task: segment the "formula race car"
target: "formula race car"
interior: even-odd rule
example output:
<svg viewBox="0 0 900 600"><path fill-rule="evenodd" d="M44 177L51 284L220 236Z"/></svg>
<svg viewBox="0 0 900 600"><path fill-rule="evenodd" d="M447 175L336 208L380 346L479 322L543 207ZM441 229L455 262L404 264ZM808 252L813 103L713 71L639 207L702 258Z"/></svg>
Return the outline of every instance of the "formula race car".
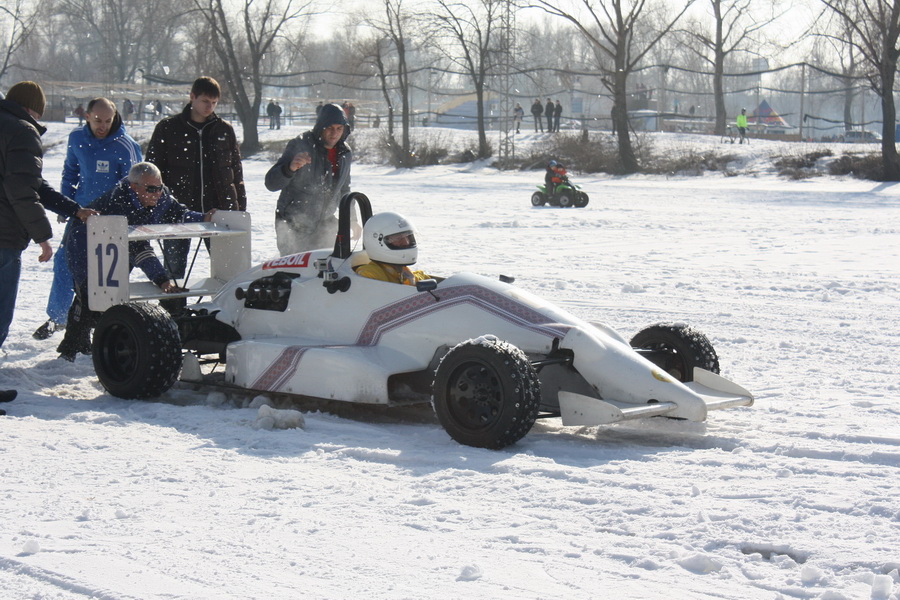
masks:
<svg viewBox="0 0 900 600"><path fill-rule="evenodd" d="M128 228L122 217L92 217L88 224L92 265L89 302L93 309L103 311L93 337L92 358L98 378L106 391L121 398L152 398L165 393L179 378L202 383L218 376L217 385L246 392L394 406L430 400L440 423L452 438L465 445L497 449L513 444L528 433L537 418L560 417L563 425L596 425L657 415L703 422L709 410L753 404L751 393L720 375L717 355L706 337L685 324L658 324L641 331L629 342L605 324L586 322L511 284L507 277L496 280L466 272L412 286L387 283L358 275L353 268L369 261L365 252L351 249L351 214L357 210L363 223L373 215L367 197L354 192L342 199L335 248L306 251L249 267L249 215L219 211L213 223ZM209 300L189 305L181 312L170 313L151 301L170 297L149 284L129 283L127 275L110 267L110 257L127 256L127 242L142 237L211 237L211 277L189 284L184 296L210 296Z"/></svg>

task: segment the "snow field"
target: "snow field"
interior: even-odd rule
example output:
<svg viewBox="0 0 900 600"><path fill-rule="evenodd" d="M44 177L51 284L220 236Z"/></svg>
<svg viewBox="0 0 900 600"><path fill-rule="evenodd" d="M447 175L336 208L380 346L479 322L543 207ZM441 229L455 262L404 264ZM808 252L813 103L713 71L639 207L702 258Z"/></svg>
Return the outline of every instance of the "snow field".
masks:
<svg viewBox="0 0 900 600"><path fill-rule="evenodd" d="M755 406L712 413L705 424L653 419L593 428L561 428L557 420L541 421L521 442L500 452L464 447L453 442L424 410L386 414L304 411L302 427L285 429L260 399L178 389L156 402L130 402L109 396L97 385L90 360L80 355L73 365L57 359L58 335L39 343L30 334L41 323L52 267L38 264L33 245L24 254L16 321L0 355L0 387L20 390L0 424L0 493L7 511L0 525L0 597L49 599L294 598L621 598L886 600L900 598L900 410L897 403L900 344L900 187L828 177L799 182L779 180L764 165L773 143L736 147L750 176L629 177L571 174L592 198L586 209L532 208L528 200L541 172L499 172L476 163L400 172L385 166L355 165L353 188L368 194L375 210L401 211L417 225L421 267L438 275L463 270L516 277L516 283L587 319L609 322L627 337L654 321L686 321L705 331L718 351L724 375L755 392ZM261 183L270 161L253 159L244 162L253 223L253 262L276 255L272 221L276 196ZM65 145L49 149L44 174L57 184ZM44 142L64 139L67 129L56 125ZM684 136L673 144L713 143Z"/></svg>

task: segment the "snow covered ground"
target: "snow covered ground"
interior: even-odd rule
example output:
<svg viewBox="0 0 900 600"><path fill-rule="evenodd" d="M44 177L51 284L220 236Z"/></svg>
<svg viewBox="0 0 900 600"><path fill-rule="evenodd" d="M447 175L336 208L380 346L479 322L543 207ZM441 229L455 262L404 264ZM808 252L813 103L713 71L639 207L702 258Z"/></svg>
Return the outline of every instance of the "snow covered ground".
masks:
<svg viewBox="0 0 900 600"><path fill-rule="evenodd" d="M723 374L756 393L755 406L715 412L704 425L657 419L596 428L563 428L555 420L539 422L521 442L500 452L476 449L453 442L425 410L366 415L306 412L304 429L255 429L258 408L245 407L249 399L177 389L155 402L123 401L102 392L87 356L71 364L56 358L58 337L36 342L30 334L43 320L52 267L38 264L34 245L25 252L17 312L10 336L0 353L0 388L20 390L0 422L0 490L5 512L0 524L0 598L63 599L487 598L890 599L900 598L900 309L900 185L828 178L797 182L778 179L768 168L775 142L731 147L750 176L722 177L572 176L592 197L585 209L531 208L528 197L543 173L500 172L475 164L402 171L382 166L354 166L354 188L369 195L375 210L396 210L409 216L419 228L420 266L437 275L463 270L515 276L518 284L584 317L608 322L627 336L653 321L684 320L706 332L719 352ZM269 160L246 160L245 172L254 224L253 261L276 255L272 219L276 197L262 186ZM44 175L58 184L67 127L52 124ZM676 145L716 145L717 139L679 137ZM293 133L263 131L263 139Z"/></svg>

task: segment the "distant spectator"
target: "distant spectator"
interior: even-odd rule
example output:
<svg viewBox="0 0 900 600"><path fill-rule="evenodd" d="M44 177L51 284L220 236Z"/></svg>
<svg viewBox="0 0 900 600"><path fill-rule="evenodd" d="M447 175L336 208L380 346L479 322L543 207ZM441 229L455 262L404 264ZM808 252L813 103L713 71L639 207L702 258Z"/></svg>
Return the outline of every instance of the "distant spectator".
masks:
<svg viewBox="0 0 900 600"><path fill-rule="evenodd" d="M123 102L123 109L124 119L126 123L130 125L132 121L132 117L135 111L135 108L133 103L130 99L126 98Z"/></svg>
<svg viewBox="0 0 900 600"><path fill-rule="evenodd" d="M519 103L516 103L515 107L513 110L513 122L516 130L516 134L520 134L520 126L522 121L524 117L524 110Z"/></svg>
<svg viewBox="0 0 900 600"><path fill-rule="evenodd" d="M271 130L275 129L275 109L276 111L274 99L272 99L268 104L266 109L266 113L268 117L269 121L269 129Z"/></svg>
<svg viewBox="0 0 900 600"><path fill-rule="evenodd" d="M748 126L748 121L745 108L741 108L741 114L737 116L736 120L736 124L739 134L740 142L738 143L743 144L745 139L749 145L749 140L746 135L747 130Z"/></svg>
<svg viewBox="0 0 900 600"><path fill-rule="evenodd" d="M535 127L535 133L538 133L540 127L540 132L544 132L543 125L542 116L544 109L542 104L540 100L536 98L534 102L531 107L531 111L534 117Z"/></svg>
<svg viewBox="0 0 900 600"><path fill-rule="evenodd" d="M274 112L275 129L280 131L281 124L281 120L282 108L277 101L275 101Z"/></svg>
<svg viewBox="0 0 900 600"><path fill-rule="evenodd" d="M547 123L547 132L552 134L553 130L553 121L555 110L554 104L550 98L547 98L547 101L544 107L544 113Z"/></svg>
<svg viewBox="0 0 900 600"><path fill-rule="evenodd" d="M342 107L344 111L351 130L355 127L355 120L356 108L351 101L345 101Z"/></svg>
<svg viewBox="0 0 900 600"><path fill-rule="evenodd" d="M557 99L555 104L554 113L554 131L559 133L561 117L563 110L561 103L559 99Z"/></svg>
<svg viewBox="0 0 900 600"><path fill-rule="evenodd" d="M79 121L79 126L83 126L85 115L85 110L83 104L78 104L78 106L73 110L73 114L78 117Z"/></svg>

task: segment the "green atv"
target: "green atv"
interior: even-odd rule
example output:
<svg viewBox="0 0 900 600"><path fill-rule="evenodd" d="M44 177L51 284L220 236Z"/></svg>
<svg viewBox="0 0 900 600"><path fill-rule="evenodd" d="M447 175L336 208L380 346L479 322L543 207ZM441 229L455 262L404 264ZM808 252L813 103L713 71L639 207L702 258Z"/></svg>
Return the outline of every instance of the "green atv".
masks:
<svg viewBox="0 0 900 600"><path fill-rule="evenodd" d="M573 206L579 208L587 206L589 199L588 195L580 190L580 187L572 183L567 179L561 183L556 185L555 191L548 193L546 184L537 186L538 190L532 194L531 201L533 206L543 206L547 204L564 208Z"/></svg>

